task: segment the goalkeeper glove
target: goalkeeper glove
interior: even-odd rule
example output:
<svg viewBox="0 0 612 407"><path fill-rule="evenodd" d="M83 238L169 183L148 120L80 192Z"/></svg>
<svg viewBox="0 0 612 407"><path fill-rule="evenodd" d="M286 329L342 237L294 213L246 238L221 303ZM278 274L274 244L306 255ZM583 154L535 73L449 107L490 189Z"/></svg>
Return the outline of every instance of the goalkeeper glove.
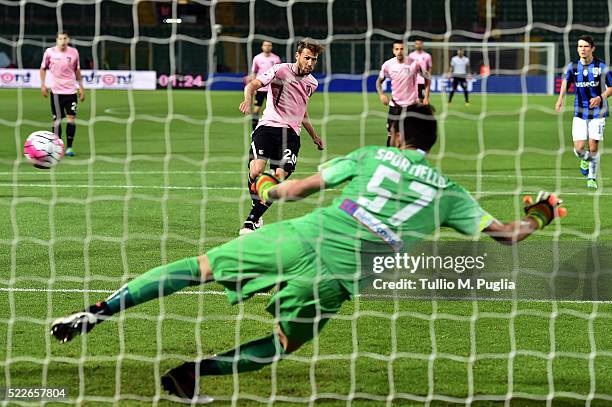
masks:
<svg viewBox="0 0 612 407"><path fill-rule="evenodd" d="M552 221L555 217L563 217L567 215L567 209L560 206L563 201L553 194L541 190L537 195L535 204L532 197L528 195L523 198L525 205L524 209L527 217L534 219L538 225L538 229L541 229Z"/></svg>
<svg viewBox="0 0 612 407"><path fill-rule="evenodd" d="M269 199L269 192L272 188L281 183L281 182L271 171L267 173L264 173L256 178L254 183L252 185L252 192L256 194L264 204L268 205L273 202Z"/></svg>

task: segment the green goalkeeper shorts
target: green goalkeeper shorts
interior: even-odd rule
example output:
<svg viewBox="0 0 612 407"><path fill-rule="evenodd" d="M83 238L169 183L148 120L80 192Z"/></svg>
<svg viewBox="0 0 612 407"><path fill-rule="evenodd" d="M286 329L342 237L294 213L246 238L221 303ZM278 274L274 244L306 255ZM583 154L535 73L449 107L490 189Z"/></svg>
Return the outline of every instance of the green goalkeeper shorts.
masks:
<svg viewBox="0 0 612 407"><path fill-rule="evenodd" d="M289 222L280 222L268 225L252 233L242 236L211 250L207 254L215 281L223 285L231 303L235 304L251 297L257 293L267 292L276 287L276 292L268 303L267 310L278 319L284 333L288 338L304 342L313 338L323 327L332 315L337 313L344 301L350 298L348 293L320 260L313 249L303 241Z"/></svg>

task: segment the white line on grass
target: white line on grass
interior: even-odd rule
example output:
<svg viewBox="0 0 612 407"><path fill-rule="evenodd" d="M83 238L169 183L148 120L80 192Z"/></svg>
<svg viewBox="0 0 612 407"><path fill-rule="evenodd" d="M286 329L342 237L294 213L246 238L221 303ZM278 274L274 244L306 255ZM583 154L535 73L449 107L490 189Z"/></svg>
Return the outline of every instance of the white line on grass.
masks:
<svg viewBox="0 0 612 407"><path fill-rule="evenodd" d="M143 175L166 174L183 174L187 175L192 174L198 175L205 174L218 174L222 175L231 174L246 174L247 170L238 170L234 171L226 170L205 170L201 171L193 170L171 170L167 171L161 170L143 171L135 170L133 171L93 171L93 175ZM531 179L545 179L553 175L555 179L566 179L583 180L585 177L577 176L566 176L551 174L527 175L517 175L513 173L505 174L497 174L481 173L480 175L473 173L444 173L444 175L450 178L493 178L514 179L518 178ZM20 172L16 172L17 176L45 176L51 172L41 172L24 171ZM84 176L89 173L86 171L59 171L55 173L56 176L67 175L79 175ZM310 175L312 172L302 171L296 171L295 175ZM8 171L0 171L0 175L14 175L15 172ZM603 180L609 179L609 177L602 177Z"/></svg>
<svg viewBox="0 0 612 407"><path fill-rule="evenodd" d="M92 184L54 184L32 183L0 183L0 187L21 187L44 188L74 188L85 189L89 188L100 189L140 189L163 190L235 190L244 191L245 187L202 186L148 185L114 185ZM484 191L468 191L472 194L489 195L517 195L518 193L513 190L507 191ZM587 195L590 191L563 191L559 192L564 195ZM606 192L598 191L589 194L593 196L599 195L604 196L612 196L612 192ZM531 194L539 192L534 190L524 190L519 194ZM340 190L338 189L327 189L330 190Z"/></svg>
<svg viewBox="0 0 612 407"><path fill-rule="evenodd" d="M247 187L224 187L218 186L213 187L203 186L182 186L166 185L168 186L160 185L112 185L90 184L50 184L28 183L0 183L0 187L11 187L15 186L20 187L51 188L78 188L119 189L150 189L173 190L243 190Z"/></svg>
<svg viewBox="0 0 612 407"><path fill-rule="evenodd" d="M73 289L51 288L24 288L4 287L0 287L0 292L27 292L46 293L50 292L55 293L92 293L111 294L117 290L93 289ZM177 294L190 295L198 295L202 294L209 295L225 295L225 291L213 290L207 290L203 291L178 291ZM265 293L260 293L256 295L272 296L271 294Z"/></svg>
<svg viewBox="0 0 612 407"><path fill-rule="evenodd" d="M0 287L0 292L17 292L54 293L93 293L110 294L117 290L87 289L36 288L26 288ZM174 294L191 295L215 295L222 296L227 294L224 291L214 290L206 290L204 291L179 291ZM579 300L557 300L558 303L589 303L611 304L610 300L597 301ZM402 299L402 296L383 295L369 294L362 297L365 299L382 299L393 298ZM469 301L473 300L494 301L512 301L512 299L503 299L492 297L484 297L480 298L475 298L455 299ZM548 303L553 301L545 299L517 299L518 302L544 302ZM268 297L273 295L270 293L258 293L254 295ZM406 300L424 300L421 298L417 298L405 297Z"/></svg>

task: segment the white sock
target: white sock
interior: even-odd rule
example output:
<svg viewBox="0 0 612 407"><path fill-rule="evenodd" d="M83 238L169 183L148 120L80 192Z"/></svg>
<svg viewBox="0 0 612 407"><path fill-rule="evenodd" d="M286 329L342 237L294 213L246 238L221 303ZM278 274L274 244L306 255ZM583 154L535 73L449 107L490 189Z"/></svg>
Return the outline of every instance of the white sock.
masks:
<svg viewBox="0 0 612 407"><path fill-rule="evenodd" d="M573 150L575 155L581 160L590 161L592 158L589 151L579 150L578 151L575 147Z"/></svg>
<svg viewBox="0 0 612 407"><path fill-rule="evenodd" d="M597 166L599 161L600 155L598 152L597 153L591 154L591 159L589 163L589 166L588 179L595 179L597 174Z"/></svg>

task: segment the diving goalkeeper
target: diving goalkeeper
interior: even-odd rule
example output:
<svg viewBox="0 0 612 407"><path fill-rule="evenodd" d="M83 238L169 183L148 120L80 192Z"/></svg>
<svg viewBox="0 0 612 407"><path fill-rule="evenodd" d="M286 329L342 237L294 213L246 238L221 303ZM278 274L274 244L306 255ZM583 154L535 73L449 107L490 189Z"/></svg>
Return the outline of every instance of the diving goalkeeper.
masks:
<svg viewBox="0 0 612 407"><path fill-rule="evenodd" d="M51 334L64 343L77 335L87 332L113 315L138 304L174 293L186 287L216 281L224 286L230 302L235 305L257 294L277 288L266 309L278 320L275 331L268 336L241 345L237 348L208 358L185 363L165 373L161 379L162 385L169 393L184 399L199 400L207 396L198 396L201 378L210 375L223 375L257 370L292 353L319 333L334 314L370 280L360 272L360 255L363 247L377 247L386 254L398 250L443 226L451 227L464 234L477 236L482 230L498 241L509 243L520 241L566 212L554 195L541 193L535 202L527 202L524 219L504 224L485 211L467 191L444 176L428 163L425 156L437 140L437 125L431 107L418 104L408 107L404 117L392 125L392 147L367 146L323 164L319 172L307 178L280 183L273 176L264 174L255 181L254 188L262 201L299 200L319 191L346 183L341 195L330 206L317 209L302 217L271 224L212 249L203 255L184 259L152 269L122 287L108 298L81 311L55 321L51 328Z"/></svg>

